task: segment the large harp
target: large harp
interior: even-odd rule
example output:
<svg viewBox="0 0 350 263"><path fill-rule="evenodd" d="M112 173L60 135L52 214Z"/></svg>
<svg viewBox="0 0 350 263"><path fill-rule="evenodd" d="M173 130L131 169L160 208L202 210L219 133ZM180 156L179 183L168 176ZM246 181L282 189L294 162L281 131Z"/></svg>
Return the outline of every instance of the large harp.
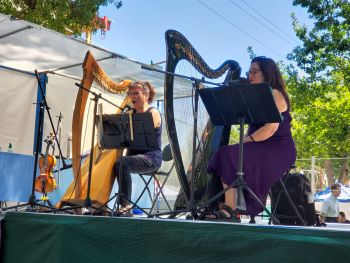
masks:
<svg viewBox="0 0 350 263"><path fill-rule="evenodd" d="M170 74L166 74L165 79L164 102L166 127L178 177L181 186L181 190L175 203L175 208L186 208L191 195L190 180L194 180L195 187L194 192L195 203L209 198L208 183L210 176L206 173L207 163L213 152L215 152L219 146L228 143L230 131L230 127L214 127L209 120L204 129L197 145L196 149L192 149L195 153L196 159L194 168L190 165L185 168L184 163L184 158L180 150L179 140L176 127L176 121L174 115L174 75ZM233 60L228 60L216 69L211 69L185 37L179 32L172 30L167 30L166 35L167 54L166 57L166 72L176 73L178 63L182 60L186 60L200 75L210 79L216 79L221 77L226 73L225 81L232 81L238 79L241 73L241 69L238 63Z"/></svg>
<svg viewBox="0 0 350 263"><path fill-rule="evenodd" d="M89 92L79 89L76 99L72 122L72 155L73 181L62 198L59 207L67 204L82 205L87 193L87 182L89 169L90 157L86 158L83 163L81 151L82 145L82 135L83 123L86 105L87 100L89 96ZM98 205L105 204L109 199L115 177L113 166L121 154L121 150L109 150L99 151L97 143L94 147L94 155L92 159L93 164L92 169L90 196L91 202ZM83 78L80 83L85 89L90 90L94 81L99 87L109 92L117 94L126 93L131 80L125 80L117 83L110 79L94 58L90 51L88 51L83 62ZM129 102L125 98L120 106L123 107ZM118 113L118 108L115 113Z"/></svg>

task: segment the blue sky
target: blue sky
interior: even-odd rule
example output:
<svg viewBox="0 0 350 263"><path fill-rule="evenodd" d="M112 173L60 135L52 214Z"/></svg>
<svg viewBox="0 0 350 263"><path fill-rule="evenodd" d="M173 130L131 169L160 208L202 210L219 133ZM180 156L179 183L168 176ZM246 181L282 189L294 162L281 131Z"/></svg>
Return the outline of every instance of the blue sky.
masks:
<svg viewBox="0 0 350 263"><path fill-rule="evenodd" d="M111 30L106 35L105 39L101 39L100 31L94 36L93 43L114 52L145 63L164 61L166 54L164 34L167 29L175 29L184 35L194 46L211 68L216 68L225 61L231 59L236 60L241 66L244 72L248 70L250 62L246 47L251 46L257 55L264 55L272 58L277 61L286 61L286 56L296 45L300 44L293 31L290 13L294 12L302 24L311 25L306 9L292 6L292 0L179 0L175 1L165 0L152 0L148 1L136 0L123 0L123 7L118 10L112 6L100 8L100 16L106 16L112 20Z"/></svg>

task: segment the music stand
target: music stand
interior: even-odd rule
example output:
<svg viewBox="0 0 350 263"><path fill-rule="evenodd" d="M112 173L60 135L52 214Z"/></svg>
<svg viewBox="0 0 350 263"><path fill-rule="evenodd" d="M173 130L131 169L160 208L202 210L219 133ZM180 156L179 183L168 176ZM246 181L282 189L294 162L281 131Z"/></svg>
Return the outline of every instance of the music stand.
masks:
<svg viewBox="0 0 350 263"><path fill-rule="evenodd" d="M245 189L265 211L272 219L274 223L279 224L279 220L271 214L251 189L247 186L243 176L243 146L244 124L254 124L277 123L281 123L282 119L281 115L277 109L271 89L267 84L237 84L227 85L219 87L203 89L199 89L199 94L207 110L213 125L220 126L236 124L240 124L239 156L237 173L237 179L219 193L210 199L201 207L203 208L219 197L228 190L233 187L237 187L237 207L243 207L245 201L243 197L242 189Z"/></svg>
<svg viewBox="0 0 350 263"><path fill-rule="evenodd" d="M145 113L137 113L115 114L106 114L98 116L99 120L98 124L99 136L99 142L102 149L117 149L140 150L152 150L156 149L158 145L157 142L152 115L149 111ZM105 203L102 207L106 206L110 201L117 197L116 201L114 204L111 215L113 215L116 209L119 209L120 191L120 184L122 177L123 153L120 158L119 174L118 179L118 192ZM122 198L126 199L136 207L148 214L145 210L124 196Z"/></svg>

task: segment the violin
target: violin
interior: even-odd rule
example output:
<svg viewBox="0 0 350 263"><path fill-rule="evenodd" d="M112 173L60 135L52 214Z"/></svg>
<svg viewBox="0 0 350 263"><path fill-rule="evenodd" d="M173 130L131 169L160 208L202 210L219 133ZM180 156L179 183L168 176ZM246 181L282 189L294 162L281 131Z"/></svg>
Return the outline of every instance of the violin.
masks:
<svg viewBox="0 0 350 263"><path fill-rule="evenodd" d="M39 164L39 169L40 173L37 177L35 181L35 191L45 194L53 191L57 188L57 184L52 172L53 167L55 167L56 163L56 159L53 155L49 154L49 149L50 147L53 143L53 135L51 132L50 134L45 141L47 144L45 154L41 156L38 162Z"/></svg>

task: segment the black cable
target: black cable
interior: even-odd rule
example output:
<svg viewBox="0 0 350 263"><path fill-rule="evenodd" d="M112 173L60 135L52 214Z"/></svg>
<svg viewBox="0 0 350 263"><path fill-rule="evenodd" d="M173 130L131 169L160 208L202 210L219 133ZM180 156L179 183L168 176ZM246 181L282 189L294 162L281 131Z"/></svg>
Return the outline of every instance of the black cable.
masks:
<svg viewBox="0 0 350 263"><path fill-rule="evenodd" d="M297 44L295 43L293 43L289 41L289 40L285 38L275 31L265 24L263 23L257 18L248 12L237 4L231 0L230 1L231 3L241 10L246 14L252 18L256 21L261 25L263 26L280 38L287 42L293 47ZM260 16L260 13L259 14Z"/></svg>
<svg viewBox="0 0 350 263"><path fill-rule="evenodd" d="M292 37L288 34L282 29L276 25L268 19L257 10L246 2L245 0L241 0L243 3L253 10L260 16L269 23L277 29L288 37L292 40L295 41L295 38Z"/></svg>
<svg viewBox="0 0 350 263"><path fill-rule="evenodd" d="M278 53L267 45L261 41L256 38L252 35L248 33L244 30L239 27L233 23L227 18L222 15L218 12L206 4L202 1L200 0L196 0L199 2L212 12L228 23L232 26L239 30L241 32L257 42L266 48L273 53L282 58L284 58L284 56Z"/></svg>

